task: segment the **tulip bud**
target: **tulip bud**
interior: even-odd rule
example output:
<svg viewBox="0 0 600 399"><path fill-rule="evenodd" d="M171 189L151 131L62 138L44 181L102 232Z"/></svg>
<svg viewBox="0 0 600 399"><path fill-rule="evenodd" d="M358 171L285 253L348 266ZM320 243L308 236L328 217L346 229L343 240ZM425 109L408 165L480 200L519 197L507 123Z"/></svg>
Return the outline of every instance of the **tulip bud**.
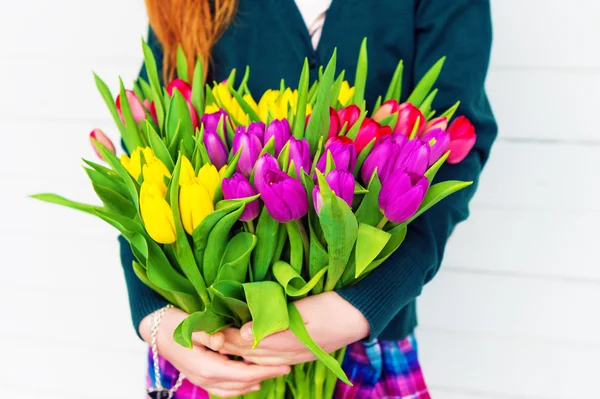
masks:
<svg viewBox="0 0 600 399"><path fill-rule="evenodd" d="M345 108L338 110L337 113L339 118L340 128L344 126L347 122L347 129L350 129L359 118L361 113L360 108L356 105L353 104Z"/></svg>
<svg viewBox="0 0 600 399"><path fill-rule="evenodd" d="M448 129L448 133L450 134L450 141L449 150L451 151L447 161L450 164L456 164L462 161L468 154L475 144L476 140L475 128L467 118L463 116L460 116L452 123Z"/></svg>
<svg viewBox="0 0 600 399"><path fill-rule="evenodd" d="M180 188L179 199L180 214L183 226L186 232L191 235L195 229L204 219L209 214L214 211L213 198L216 187L214 184L215 180L218 186L220 179L215 167L211 165L204 165L196 178L194 169L187 157L183 156L181 159L181 169L179 183Z"/></svg>
<svg viewBox="0 0 600 399"><path fill-rule="evenodd" d="M338 136L328 140L326 144L324 153L317 163L316 169L324 173L326 168L327 157L327 153L331 152L335 165L337 170L353 171L356 163L357 155L353 140L344 136Z"/></svg>
<svg viewBox="0 0 600 399"><path fill-rule="evenodd" d="M417 136L421 133L425 125L426 121L425 117L417 107L410 103L404 103L399 105L398 114L398 121L394 130L394 133L400 133L406 136L410 136L418 120L419 128L418 126Z"/></svg>
<svg viewBox="0 0 600 399"><path fill-rule="evenodd" d="M273 120L265 130L264 139L264 145L266 145L271 138L275 137L274 143L275 147L275 154L277 157L291 136L291 131L289 123L286 118L281 120Z"/></svg>
<svg viewBox="0 0 600 399"><path fill-rule="evenodd" d="M272 217L280 223L284 223L301 218L307 214L308 210L308 199L306 191L303 185L297 180L292 178L282 171L275 169L266 169L263 174L264 181L259 192L267 210Z"/></svg>
<svg viewBox="0 0 600 399"><path fill-rule="evenodd" d="M262 122L252 122L247 128L247 133L255 136L258 137L261 144L262 146L263 141L267 142L264 139L265 133L265 124Z"/></svg>
<svg viewBox="0 0 600 399"><path fill-rule="evenodd" d="M213 113L206 113L202 116L201 123L203 124L205 131L209 131L216 132L221 119L224 119L222 123L226 124L228 115L223 109L219 109L219 110Z"/></svg>
<svg viewBox="0 0 600 399"><path fill-rule="evenodd" d="M388 179L383 184L379 196L378 203L382 212L387 219L395 223L401 223L406 221L412 217L418 209L428 189L429 183L426 177L408 173L402 169L398 169L389 175Z"/></svg>
<svg viewBox="0 0 600 399"><path fill-rule="evenodd" d="M246 177L239 173L235 173L232 177L223 179L222 186L223 195L226 200L228 200L251 197L257 194L256 192ZM246 205L239 219L239 220L248 222L256 218L259 213L259 204L258 200L254 200Z"/></svg>
<svg viewBox="0 0 600 399"><path fill-rule="evenodd" d="M131 154L131 157L124 154L120 158L121 163L129 173L137 181L142 171L141 160L141 155L143 151L143 153L146 163L151 162L155 157L155 156L151 148L147 147L142 149L141 147L137 147Z"/></svg>
<svg viewBox="0 0 600 399"><path fill-rule="evenodd" d="M429 166L433 165L447 150L450 144L450 134L439 128L436 128L423 135L420 140L429 144L431 149L430 154Z"/></svg>
<svg viewBox="0 0 600 399"><path fill-rule="evenodd" d="M368 185L375 170L377 167L377 173L380 181L384 182L387 178L396 168L396 161L402 150L408 141L406 137L400 134L395 134L386 136L376 143L370 154L366 158L361 170L361 177L364 183Z"/></svg>
<svg viewBox="0 0 600 399"><path fill-rule="evenodd" d="M340 170L332 170L325 178L329 186L336 196L344 200L351 208L354 198L355 181L352 173ZM319 185L314 188L312 195L316 213L319 214L323 203Z"/></svg>
<svg viewBox="0 0 600 399"><path fill-rule="evenodd" d="M418 175L424 175L429 165L431 149L431 146L427 143L419 139L414 139L408 141L397 156L393 169L406 169L407 172Z"/></svg>
<svg viewBox="0 0 600 399"><path fill-rule="evenodd" d="M140 212L144 225L149 236L158 243L165 244L172 244L176 239L175 227L172 209L162 194L161 190L152 182L142 182L140 193Z"/></svg>
<svg viewBox="0 0 600 399"><path fill-rule="evenodd" d="M213 165L218 169L222 168L227 163L228 157L228 153L225 145L216 131L205 130L204 135L203 142L207 149L208 155Z"/></svg>
<svg viewBox="0 0 600 399"><path fill-rule="evenodd" d="M211 198L214 198L215 193L217 189L221 183L221 174L214 165L206 164L199 169L198 175L198 179L200 183L204 185L208 192Z"/></svg>
<svg viewBox="0 0 600 399"><path fill-rule="evenodd" d="M350 87L348 81L344 80L340 86L340 90L338 96L338 100L342 106L346 106L350 101L354 95L355 89L354 87Z"/></svg>
<svg viewBox="0 0 600 399"><path fill-rule="evenodd" d="M310 154L310 149L306 138L299 140L293 137L291 137L289 141L289 159L290 165L293 160L296 176L300 178L302 176L301 169L309 175L312 164Z"/></svg>
<svg viewBox="0 0 600 399"><path fill-rule="evenodd" d="M154 101L150 102L146 99L143 103L144 107L148 110L151 115L153 119L154 123L158 125L158 118L156 109Z"/></svg>
<svg viewBox="0 0 600 399"><path fill-rule="evenodd" d="M395 113L399 111L401 105L394 99L390 99L382 104L380 108L377 110L373 116L373 119L378 122L379 122L388 116Z"/></svg>
<svg viewBox="0 0 600 399"><path fill-rule="evenodd" d="M357 152L359 153L374 139L378 139L390 134L391 134L391 128L388 126L382 126L373 119L369 118L365 118L362 123L354 142Z"/></svg>
<svg viewBox="0 0 600 399"><path fill-rule="evenodd" d="M173 96L173 91L176 87L183 96L187 102L191 102L191 94L192 90L191 86L182 79L177 78L173 80L167 87L167 92L169 96Z"/></svg>
<svg viewBox="0 0 600 399"><path fill-rule="evenodd" d="M133 91L125 90L127 101L129 105L133 118L136 123L146 119L146 113L144 108L141 102ZM122 122L125 124L125 121L122 113L120 101L120 94L116 100L116 107L120 116Z"/></svg>
<svg viewBox="0 0 600 399"><path fill-rule="evenodd" d="M108 150L115 155L116 151L115 148L111 140L104 134L102 130L98 129L94 129L89 135L93 150L99 158L104 159L96 147L95 142L96 141L104 146Z"/></svg>
<svg viewBox="0 0 600 399"><path fill-rule="evenodd" d="M422 134L423 135L435 129L441 129L445 131L447 129L448 125L448 119L445 117L439 117L431 120L426 124Z"/></svg>
<svg viewBox="0 0 600 399"><path fill-rule="evenodd" d="M338 112L332 107L330 107L330 123L328 135L328 139L336 136L339 134L341 127L340 123L340 119L338 115Z"/></svg>
<svg viewBox="0 0 600 399"><path fill-rule="evenodd" d="M245 126L240 126L236 130L232 146L232 153L236 154L241 147L241 154L237 166L237 171L248 177L251 174L257 159L262 149L262 144L260 139L258 136L248 133Z"/></svg>
<svg viewBox="0 0 600 399"><path fill-rule="evenodd" d="M171 178L171 174L165 165L159 159L154 156L148 157L144 154L146 162L143 166L142 171L143 180L151 182L155 184L159 189L164 198L166 196L167 186L165 182L165 177Z"/></svg>
<svg viewBox="0 0 600 399"><path fill-rule="evenodd" d="M276 157L275 159L271 154L265 153L258 159L255 165L254 174L254 180L253 182L258 192L261 192L263 186L266 184L264 180L264 172L269 169L276 170L280 170Z"/></svg>

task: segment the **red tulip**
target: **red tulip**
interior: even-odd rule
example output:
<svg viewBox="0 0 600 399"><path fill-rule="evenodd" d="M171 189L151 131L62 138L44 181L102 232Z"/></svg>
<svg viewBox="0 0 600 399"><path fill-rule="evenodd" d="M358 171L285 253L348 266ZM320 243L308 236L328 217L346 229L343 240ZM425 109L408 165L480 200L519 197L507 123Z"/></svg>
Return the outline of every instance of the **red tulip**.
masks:
<svg viewBox="0 0 600 399"><path fill-rule="evenodd" d="M456 164L462 161L468 154L475 144L476 140L475 128L467 118L462 115L454 120L454 121L447 130L450 135L450 141L449 150L451 151L449 156L447 162L451 164Z"/></svg>
<svg viewBox="0 0 600 399"><path fill-rule="evenodd" d="M357 105L353 104L349 106L341 109L337 113L339 119L339 123L341 129L347 122L347 129L350 129L359 118L361 113L360 109Z"/></svg>
<svg viewBox="0 0 600 399"><path fill-rule="evenodd" d="M373 119L371 118L365 118L362 123L358 133L354 142L358 154L374 139L378 139L384 136L391 134L391 128L388 126L382 126Z"/></svg>
<svg viewBox="0 0 600 399"><path fill-rule="evenodd" d="M438 129L446 130L448 126L448 119L445 117L439 117L431 120L426 124L421 135L421 136L424 135L433 130Z"/></svg>
<svg viewBox="0 0 600 399"><path fill-rule="evenodd" d="M95 140L101 144L114 154L116 153L115 147L110 139L99 129L94 129L89 135L92 147L99 158L104 159L98 150L95 145Z"/></svg>
<svg viewBox="0 0 600 399"><path fill-rule="evenodd" d="M328 138L336 137L339 133L341 128L340 119L338 115L338 112L332 107L330 107L330 125L329 129Z"/></svg>
<svg viewBox="0 0 600 399"><path fill-rule="evenodd" d="M406 136L410 136L418 119L419 127L417 132L417 136L421 133L425 125L426 121L425 117L417 107L410 103L404 103L399 105L398 113L399 117L394 132L396 133L400 133Z"/></svg>
<svg viewBox="0 0 600 399"><path fill-rule="evenodd" d="M379 122L386 117L390 115L399 111L400 105L394 98L383 103L379 109L375 113L373 116L373 119L378 122Z"/></svg>
<svg viewBox="0 0 600 399"><path fill-rule="evenodd" d="M175 78L167 87L167 92L169 96L173 96L173 91L176 87L182 95L183 95L187 102L191 102L191 92L192 90L190 85L183 80L178 78Z"/></svg>
<svg viewBox="0 0 600 399"><path fill-rule="evenodd" d="M146 99L143 103L144 107L149 111L154 121L154 123L158 125L158 119L155 105L154 101L150 102Z"/></svg>
<svg viewBox="0 0 600 399"><path fill-rule="evenodd" d="M146 113L141 101L138 98L134 92L129 90L125 91L128 103L135 122L138 123L141 121L146 119ZM120 100L120 94L116 100L116 107L118 111L121 118L121 121L125 124L124 118L122 114Z"/></svg>

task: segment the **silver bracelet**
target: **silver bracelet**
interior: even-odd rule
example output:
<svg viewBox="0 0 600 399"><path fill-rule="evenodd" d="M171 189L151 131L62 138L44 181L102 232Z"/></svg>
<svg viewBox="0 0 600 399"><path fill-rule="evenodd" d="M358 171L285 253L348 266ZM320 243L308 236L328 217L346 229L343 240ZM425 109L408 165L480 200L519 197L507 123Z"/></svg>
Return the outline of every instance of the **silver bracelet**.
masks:
<svg viewBox="0 0 600 399"><path fill-rule="evenodd" d="M178 379L174 386L170 389L164 388L162 387L157 344L157 338L158 328L162 320L164 314L167 309L174 308L174 306L169 304L165 307L158 310L153 313L153 322L151 326L151 349L152 353L156 384L156 388L149 388L147 391L149 399L171 399L176 391L182 384L185 377L180 371Z"/></svg>

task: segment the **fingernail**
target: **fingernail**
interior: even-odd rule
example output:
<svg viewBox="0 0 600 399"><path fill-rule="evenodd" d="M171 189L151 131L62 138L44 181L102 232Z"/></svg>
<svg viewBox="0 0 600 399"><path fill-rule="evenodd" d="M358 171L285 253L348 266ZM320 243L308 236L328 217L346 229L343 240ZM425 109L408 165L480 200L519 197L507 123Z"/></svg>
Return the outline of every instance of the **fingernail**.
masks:
<svg viewBox="0 0 600 399"><path fill-rule="evenodd" d="M259 385L255 386L252 388L252 391L259 391L261 388L261 386Z"/></svg>
<svg viewBox="0 0 600 399"><path fill-rule="evenodd" d="M243 339L250 341L254 340L253 339L251 328L243 327L240 332L241 335Z"/></svg>

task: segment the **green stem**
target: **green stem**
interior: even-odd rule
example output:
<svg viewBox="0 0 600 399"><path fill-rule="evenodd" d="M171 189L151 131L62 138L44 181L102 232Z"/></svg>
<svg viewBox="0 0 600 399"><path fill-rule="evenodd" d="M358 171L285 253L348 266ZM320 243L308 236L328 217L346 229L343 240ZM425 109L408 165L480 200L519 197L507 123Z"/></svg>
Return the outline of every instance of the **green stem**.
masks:
<svg viewBox="0 0 600 399"><path fill-rule="evenodd" d="M314 366L314 387L315 399L324 399L324 387L325 381L328 376L328 371L323 362L317 360ZM335 378L335 376L332 377Z"/></svg>
<svg viewBox="0 0 600 399"><path fill-rule="evenodd" d="M381 220L376 227L376 228L384 230L383 229L384 227L388 221L388 220L384 215Z"/></svg>
<svg viewBox="0 0 600 399"><path fill-rule="evenodd" d="M300 232L303 244L304 254L306 264L308 264L309 260L309 249L310 247L308 235L305 228L300 219L296 219L295 222Z"/></svg>
<svg viewBox="0 0 600 399"><path fill-rule="evenodd" d="M280 376L275 379L274 389L275 393L275 398L278 399L285 399L286 389L286 387L285 376Z"/></svg>
<svg viewBox="0 0 600 399"><path fill-rule="evenodd" d="M255 228L253 220L251 220L246 223L246 225L249 233L250 232L251 234L255 234Z"/></svg>

